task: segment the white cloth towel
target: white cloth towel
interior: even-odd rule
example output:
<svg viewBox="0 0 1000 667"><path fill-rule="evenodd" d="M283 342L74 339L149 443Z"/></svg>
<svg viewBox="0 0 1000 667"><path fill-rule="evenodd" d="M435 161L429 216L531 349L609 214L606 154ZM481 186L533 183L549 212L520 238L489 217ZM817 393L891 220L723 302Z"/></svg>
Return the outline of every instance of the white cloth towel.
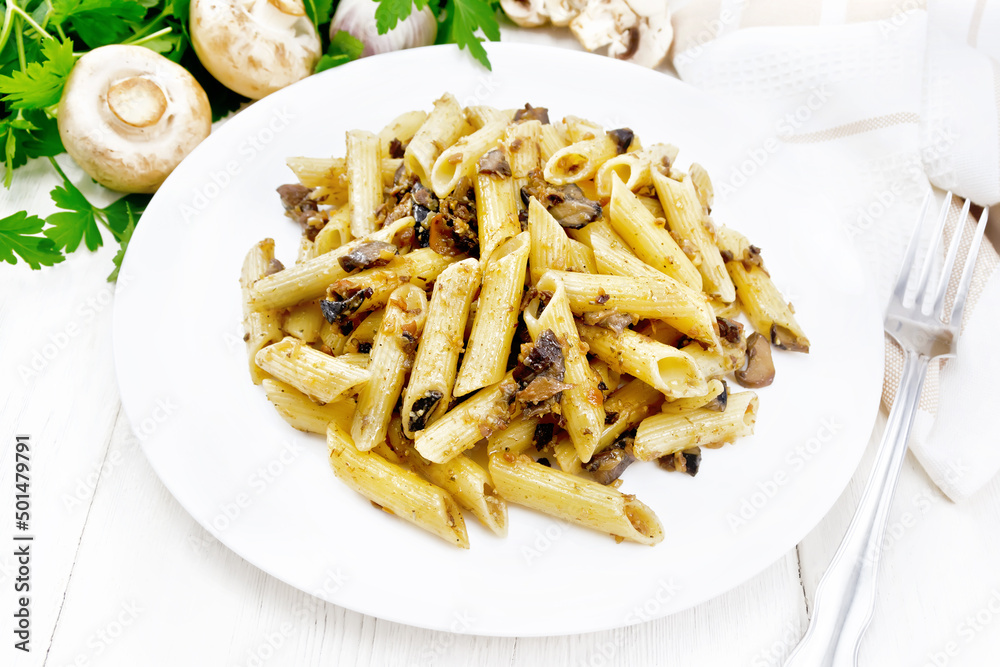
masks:
<svg viewBox="0 0 1000 667"><path fill-rule="evenodd" d="M907 243L916 225L921 201L933 184L986 207L1000 202L1000 63L1000 0L922 2L917 0L697 0L673 3L675 36L673 63L682 80L733 99L734 106L779 147L767 156L773 163L809 170L821 193L833 205L856 246L883 305L887 304ZM1000 355L993 354L991 335L1000 329L1000 275L995 248L986 242L981 250L957 359L929 373L910 447L935 483L953 500L966 499L1000 471L1000 450L993 412L1000 404ZM893 343L887 343L884 401L890 406L898 383L902 355ZM951 206L949 230L970 237L974 219L959 220L961 199ZM716 190L740 174L715 175Z"/></svg>

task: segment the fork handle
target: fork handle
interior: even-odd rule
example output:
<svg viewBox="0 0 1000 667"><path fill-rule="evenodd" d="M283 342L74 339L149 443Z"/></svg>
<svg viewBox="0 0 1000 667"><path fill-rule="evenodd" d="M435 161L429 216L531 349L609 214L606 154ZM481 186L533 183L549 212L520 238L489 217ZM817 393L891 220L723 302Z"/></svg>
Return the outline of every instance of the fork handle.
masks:
<svg viewBox="0 0 1000 667"><path fill-rule="evenodd" d="M876 582L883 541L895 489L907 449L907 443L929 362L929 357L906 352L900 386L878 449L876 459L860 503L846 534L817 589L812 617L807 631L783 667L855 667L862 637L873 615L876 597Z"/></svg>

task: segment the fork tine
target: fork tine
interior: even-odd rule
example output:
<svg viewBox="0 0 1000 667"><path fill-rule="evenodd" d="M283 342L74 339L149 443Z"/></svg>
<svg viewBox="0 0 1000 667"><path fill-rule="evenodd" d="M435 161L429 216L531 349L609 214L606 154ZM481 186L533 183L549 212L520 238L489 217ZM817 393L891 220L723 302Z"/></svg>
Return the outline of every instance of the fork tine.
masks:
<svg viewBox="0 0 1000 667"><path fill-rule="evenodd" d="M942 239L947 220L947 216L952 200L952 193L949 192L939 214L938 224L924 259L915 293L915 304L920 303L925 294L926 289L932 268L934 256L937 251Z"/></svg>
<svg viewBox="0 0 1000 667"><path fill-rule="evenodd" d="M910 276L911 275L917 247L919 243L920 231L925 221L928 207L933 191L929 190L924 198L917 224L911 236L898 276L896 285L892 297L901 304L905 297ZM950 206L951 192L946 195L945 207Z"/></svg>
<svg viewBox="0 0 1000 667"><path fill-rule="evenodd" d="M963 234L966 220L972 200L966 199L954 230L953 236L941 275L933 299L933 306L928 309L932 297L930 291L926 294L921 308L925 314L932 314L943 319L944 313L944 304L948 288Z"/></svg>
<svg viewBox="0 0 1000 667"><path fill-rule="evenodd" d="M953 326L961 327L965 304L968 295L980 245L983 237L987 222L989 209L984 207L983 211L976 229L974 235L958 289L956 294L952 313L949 321Z"/></svg>

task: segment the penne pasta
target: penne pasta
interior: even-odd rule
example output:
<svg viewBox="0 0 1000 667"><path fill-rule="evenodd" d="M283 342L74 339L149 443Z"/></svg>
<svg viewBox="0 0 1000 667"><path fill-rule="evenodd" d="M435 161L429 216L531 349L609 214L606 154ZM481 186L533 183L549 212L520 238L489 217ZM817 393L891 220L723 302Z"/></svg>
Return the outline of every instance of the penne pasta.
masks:
<svg viewBox="0 0 1000 667"><path fill-rule="evenodd" d="M487 450L490 455L497 452L509 452L517 454L525 451L533 444L540 418L526 416L522 413L510 421L509 425L503 430L491 434L488 439Z"/></svg>
<svg viewBox="0 0 1000 667"><path fill-rule="evenodd" d="M665 228L664 224L658 224L651 214L626 187L616 175L612 175L613 182L611 201L609 208L609 218L611 225L636 255L640 259L654 268L695 290L700 291L702 287L702 278L696 267Z"/></svg>
<svg viewBox="0 0 1000 667"><path fill-rule="evenodd" d="M755 392L743 392L729 395L725 412L704 408L675 413L666 412L648 417L639 424L633 448L633 454L638 460L647 461L699 446L717 445L730 442L737 438L752 434L758 407L758 400Z"/></svg>
<svg viewBox="0 0 1000 667"><path fill-rule="evenodd" d="M525 310L524 321L535 342L544 331L550 330L561 343L565 373L564 382L573 387L563 391L560 403L566 423L566 429L582 461L588 462L596 449L604 426L605 414L603 403L603 395L598 387L600 379L590 368L574 321L566 291L562 283L556 280L552 296L545 308L536 316Z"/></svg>
<svg viewBox="0 0 1000 667"><path fill-rule="evenodd" d="M527 184L529 174L541 168L541 151L540 142L542 123L537 120L526 120L507 126L503 140L506 147L516 193L520 193L522 187Z"/></svg>
<svg viewBox="0 0 1000 667"><path fill-rule="evenodd" d="M406 148L404 156L404 164L423 184L430 185L430 176L432 168L444 149L456 142L461 135L465 124L463 110L453 95L447 93L434 103L434 108L412 138Z"/></svg>
<svg viewBox="0 0 1000 667"><path fill-rule="evenodd" d="M468 346L455 382L454 394L457 398L498 381L503 377L517 323L518 312L523 293L530 244L529 233L523 232L502 246L495 253L496 259L483 271L482 288Z"/></svg>
<svg viewBox="0 0 1000 667"><path fill-rule="evenodd" d="M431 188L438 197L444 197L452 192L463 177L471 178L475 175L476 164L483 155L495 147L498 141L503 134L506 122L496 121L485 125L471 134L460 138L457 142L445 149L435 161L429 175Z"/></svg>
<svg viewBox="0 0 1000 667"><path fill-rule="evenodd" d="M282 338L279 313L272 309L255 309L253 305L252 286L274 267L274 240L265 239L254 246L248 253L242 266L240 280L242 299L243 327L251 380L258 385L268 375L256 363L256 355L262 348L275 342Z"/></svg>
<svg viewBox="0 0 1000 667"><path fill-rule="evenodd" d="M256 361L259 366L277 379L288 384L321 403L333 402L368 380L370 374L367 370L325 354L303 344L295 338L287 337L278 342L263 348L256 354Z"/></svg>
<svg viewBox="0 0 1000 667"><path fill-rule="evenodd" d="M394 142L398 142L398 150L403 150L427 119L428 114L420 109L406 112L398 116L381 130L378 136L381 154L388 157L393 157ZM394 157L401 157L399 154Z"/></svg>
<svg viewBox="0 0 1000 667"><path fill-rule="evenodd" d="M452 397L459 355L463 347L465 326L473 297L481 282L480 262L470 257L448 267L439 276L434 286L423 334L420 340L409 381L403 396L402 411L404 432L409 437L431 424L448 410Z"/></svg>
<svg viewBox="0 0 1000 667"><path fill-rule="evenodd" d="M458 505L449 493L399 465L390 462L375 452L362 452L355 447L348 434L332 422L328 429L327 434L331 465L337 477L354 490L385 511L420 527L461 548L469 548L469 543L464 519Z"/></svg>
<svg viewBox="0 0 1000 667"><path fill-rule="evenodd" d="M265 379L262 383L267 398L274 406L281 417L293 427L302 431L325 435L330 422L336 422L341 429L349 429L355 409L355 401L349 397L322 405L315 402L306 395L286 383L271 379Z"/></svg>
<svg viewBox="0 0 1000 667"><path fill-rule="evenodd" d="M506 500L607 534L648 545L659 543L663 538L662 525L651 509L630 495L625 495L613 488L544 466L523 455L496 454L490 457L490 473L501 496Z"/></svg>
<svg viewBox="0 0 1000 667"><path fill-rule="evenodd" d="M285 317L282 328L287 335L294 336L304 343L310 344L320 340L320 332L324 319L318 301L310 301L298 305L289 310Z"/></svg>
<svg viewBox="0 0 1000 667"><path fill-rule="evenodd" d="M696 362L683 351L656 341L626 328L619 333L600 327L577 324L581 340L589 346L591 352L619 373L627 373L647 383L671 399L703 395L707 390L707 385Z"/></svg>
<svg viewBox="0 0 1000 667"><path fill-rule="evenodd" d="M536 284L543 274L549 269L562 270L567 269L568 252L568 244L570 240L563 229L549 212L533 197L529 200L528 213L528 230L530 237L529 266L532 284Z"/></svg>
<svg viewBox="0 0 1000 667"><path fill-rule="evenodd" d="M468 510L487 528L500 537L507 536L507 507L505 502L496 490L487 471L467 456L462 454L443 464L432 463L422 458L416 451L411 449L407 459L412 468L427 480L450 493L461 506Z"/></svg>
<svg viewBox="0 0 1000 667"><path fill-rule="evenodd" d="M491 150L480 162L477 168L474 182L478 219L478 229L481 261L484 267L488 265L495 250L509 239L521 234L521 227L518 215L518 188L515 184L507 157L502 148Z"/></svg>
<svg viewBox="0 0 1000 667"><path fill-rule="evenodd" d="M353 237L350 226L350 206L343 206L331 213L326 225L318 232L314 240L314 257L333 251L350 242Z"/></svg>
<svg viewBox="0 0 1000 667"><path fill-rule="evenodd" d="M381 169L381 151L378 138L372 133L359 130L353 130L347 133L346 170L349 181L348 194L351 233L355 237L362 237L377 230L376 213L383 200Z"/></svg>
<svg viewBox="0 0 1000 667"><path fill-rule="evenodd" d="M412 361L417 342L427 317L427 301L423 289L411 284L405 284L395 289L390 295L380 327L370 354L369 371L370 379L359 392L357 406L351 428L351 435L356 447L362 451L367 451L385 439L390 419L403 387L405 374Z"/></svg>
<svg viewBox="0 0 1000 667"><path fill-rule="evenodd" d="M783 298L764 267L758 248L749 244L746 238L737 232L723 227L718 230L719 245L726 258L726 267L736 287L736 294L743 309L755 330L777 347L791 351L808 352L810 343L794 316L791 307Z"/></svg>
<svg viewBox="0 0 1000 667"><path fill-rule="evenodd" d="M702 277L704 291L725 303L731 303L736 299L735 289L726 269L712 231L709 227L712 223L707 219L703 205L699 198L692 179L688 178L681 182L654 171L652 177L655 188L666 215L667 221L672 232L688 242L694 250L694 262Z"/></svg>
<svg viewBox="0 0 1000 667"><path fill-rule="evenodd" d="M579 141L557 151L546 161L543 172L545 180L556 185L574 183L593 178L601 165L609 159L619 154L619 142L610 134L606 133L591 139Z"/></svg>

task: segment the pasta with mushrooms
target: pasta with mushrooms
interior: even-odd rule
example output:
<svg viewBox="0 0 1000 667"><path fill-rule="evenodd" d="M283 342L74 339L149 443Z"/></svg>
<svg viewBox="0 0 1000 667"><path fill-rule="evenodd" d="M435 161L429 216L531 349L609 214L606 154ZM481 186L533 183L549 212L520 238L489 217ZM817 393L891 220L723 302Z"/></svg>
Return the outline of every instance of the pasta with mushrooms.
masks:
<svg viewBox="0 0 1000 667"><path fill-rule="evenodd" d="M260 241L248 253L240 280L250 374L291 427L327 436L333 473L375 505L462 548L470 546L463 509L498 536L507 533L507 503L524 506L635 543L653 545L664 539L663 527L653 508L619 490L624 472L633 462L657 460L663 469L697 475L704 448L716 448L752 433L760 400L754 391L729 392L729 380L751 388L766 387L775 376L769 347L808 353L808 339L761 262L759 250L740 235L713 222L711 183L705 168L677 169L677 148L666 143L642 147L631 128L605 129L575 116L551 124L546 109L529 105L516 111L480 106L464 109L447 93L429 111L405 112L380 130L348 132L345 158L288 158L299 182L278 188L287 215L304 227L300 260L286 268L274 258L274 241ZM741 311L757 332L749 336L734 316Z"/></svg>

